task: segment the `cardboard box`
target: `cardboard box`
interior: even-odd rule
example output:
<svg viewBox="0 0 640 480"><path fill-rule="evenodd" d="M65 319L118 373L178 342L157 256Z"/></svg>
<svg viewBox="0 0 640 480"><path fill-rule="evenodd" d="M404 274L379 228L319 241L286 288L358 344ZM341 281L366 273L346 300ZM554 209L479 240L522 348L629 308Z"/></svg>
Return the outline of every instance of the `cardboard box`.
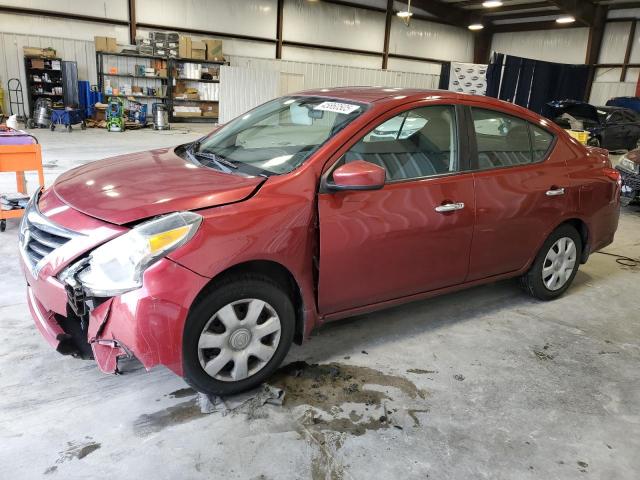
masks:
<svg viewBox="0 0 640 480"><path fill-rule="evenodd" d="M200 49L193 50L192 48L191 59L198 60L206 60L206 50L198 50Z"/></svg>
<svg viewBox="0 0 640 480"><path fill-rule="evenodd" d="M156 71L156 75L161 78L167 78L168 74L167 68L161 68L163 69L159 69Z"/></svg>
<svg viewBox="0 0 640 480"><path fill-rule="evenodd" d="M101 52L116 53L117 51L117 46L116 39L112 37L95 36L94 38L95 48L97 52Z"/></svg>
<svg viewBox="0 0 640 480"><path fill-rule="evenodd" d="M180 36L178 44L178 52L180 58L191 58L192 41L190 36Z"/></svg>
<svg viewBox="0 0 640 480"><path fill-rule="evenodd" d="M38 69L44 69L45 67L44 60L40 59L33 58L30 60L31 68Z"/></svg>
<svg viewBox="0 0 640 480"><path fill-rule="evenodd" d="M50 47L49 47L42 49L42 56L46 58L55 58L56 56L56 50Z"/></svg>
<svg viewBox="0 0 640 480"><path fill-rule="evenodd" d="M209 117L218 117L219 113L219 107L217 103L213 104L200 105L203 111L202 112L202 116Z"/></svg>
<svg viewBox="0 0 640 480"><path fill-rule="evenodd" d="M174 116L177 117L198 117L202 116L201 112L190 112L183 111L179 112L174 112Z"/></svg>
<svg viewBox="0 0 640 480"><path fill-rule="evenodd" d="M23 48L23 52L24 56L29 57L42 57L43 55L43 49L38 47L30 47L24 46Z"/></svg>
<svg viewBox="0 0 640 480"><path fill-rule="evenodd" d="M206 43L202 41L193 41L192 39L191 46L191 59L206 60Z"/></svg>
<svg viewBox="0 0 640 480"><path fill-rule="evenodd" d="M203 41L206 45L206 60L213 61L223 61L224 59L222 51L222 41L220 40L207 39Z"/></svg>

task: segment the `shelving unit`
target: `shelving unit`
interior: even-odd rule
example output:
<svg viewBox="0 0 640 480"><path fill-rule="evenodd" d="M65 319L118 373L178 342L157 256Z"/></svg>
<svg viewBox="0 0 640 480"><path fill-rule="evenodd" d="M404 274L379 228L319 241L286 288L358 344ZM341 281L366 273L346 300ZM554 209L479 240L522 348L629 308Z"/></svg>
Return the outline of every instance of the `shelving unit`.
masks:
<svg viewBox="0 0 640 480"><path fill-rule="evenodd" d="M29 109L27 113L27 117L31 117L37 100L40 98L49 98L52 102L54 107L63 107L64 89L59 93L53 93L53 88L58 87L63 88L62 75L62 62L61 58L39 57L24 57L25 72L27 83L27 98ZM38 63L42 62L45 67L33 67L34 60ZM57 64L52 62L56 62L60 69L51 68L51 66ZM49 79L45 80L45 75Z"/></svg>
<svg viewBox="0 0 640 480"><path fill-rule="evenodd" d="M173 113L173 104L198 106L203 104L208 105L218 104L220 100L200 100L176 98L175 92L172 92L171 98L170 115L169 117L171 122L200 123L218 122L218 116L178 116ZM185 58L171 59L174 66L171 70L171 74L179 75L179 71L182 70L182 66L186 63L196 64L210 66L218 66L225 65L225 62L219 61L200 60ZM173 78L176 81L209 84L220 84L219 79L212 79L190 78L177 76Z"/></svg>
<svg viewBox="0 0 640 480"><path fill-rule="evenodd" d="M199 100L175 98L175 90L176 82L190 82L208 84L220 84L219 79L203 79L178 77L179 73L185 63L216 66L227 64L221 61L213 61L184 58L169 58L151 55L145 55L134 53L122 53L96 52L96 61L98 80L98 89L107 97L111 96L123 98L133 98L143 100L149 100L153 99L161 102L167 106L169 113L169 122L202 123L214 123L218 121L218 116L182 116L174 115L173 110L174 104L196 106L200 104L208 105L217 104L220 100ZM135 59L142 59L150 61L159 60L166 61L167 77L138 75L131 71L112 73L105 71L105 56ZM166 95L161 96L143 95L126 95L122 94L114 95L107 95L105 91L105 79L111 77L116 79L145 80L159 81L159 85L166 85Z"/></svg>
<svg viewBox="0 0 640 480"><path fill-rule="evenodd" d="M169 75L166 77L161 77L157 75L137 75L134 71L136 65L129 61L122 62L117 59L124 59L139 60L148 67L151 66L152 62L158 60L166 62L168 73L170 68L169 59L163 57L151 55L145 55L133 53L96 52L96 61L98 85L99 91L103 93L105 97L132 98L142 101L156 101L164 104L171 108L169 104L172 88L172 83ZM162 95L136 94L133 93L128 95L122 94L115 95L106 93L105 84L105 80L109 78L131 80L131 86L135 85L134 81L140 80L149 81L147 83L153 82L154 87L148 86L150 88L166 87L166 93ZM113 56L116 60L112 63L120 64L125 63L128 71L119 71L115 73L108 72L105 64L111 63L108 58ZM147 111L151 111L150 104Z"/></svg>

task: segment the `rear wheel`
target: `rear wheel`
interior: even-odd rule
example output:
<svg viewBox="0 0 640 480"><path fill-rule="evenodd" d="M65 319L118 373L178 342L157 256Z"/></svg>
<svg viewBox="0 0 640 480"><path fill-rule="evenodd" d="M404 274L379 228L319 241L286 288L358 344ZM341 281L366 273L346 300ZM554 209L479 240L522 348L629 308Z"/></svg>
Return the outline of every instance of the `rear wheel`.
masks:
<svg viewBox="0 0 640 480"><path fill-rule="evenodd" d="M561 225L547 239L542 247L528 272L521 277L521 283L526 292L534 297L543 300L552 300L562 295L568 289L576 274L579 266L582 250L582 241L579 233L570 225Z"/></svg>
<svg viewBox="0 0 640 480"><path fill-rule="evenodd" d="M262 275L244 275L229 279L215 288L193 308L185 326L183 342L183 364L185 380L198 391L215 395L230 395L254 388L266 380L278 367L286 355L293 340L295 317L293 305L283 288Z"/></svg>

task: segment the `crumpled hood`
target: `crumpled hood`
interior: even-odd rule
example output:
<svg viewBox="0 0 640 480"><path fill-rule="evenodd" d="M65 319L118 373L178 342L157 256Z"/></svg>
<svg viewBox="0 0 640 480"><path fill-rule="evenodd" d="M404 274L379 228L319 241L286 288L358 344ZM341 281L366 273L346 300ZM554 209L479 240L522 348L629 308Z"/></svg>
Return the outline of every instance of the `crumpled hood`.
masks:
<svg viewBox="0 0 640 480"><path fill-rule="evenodd" d="M123 155L90 163L67 172L58 178L54 184L53 189L63 202L75 209L90 216L119 225L154 216L176 211L191 210L241 201L251 195L265 179L261 177L246 177L236 174L228 174L205 167L199 167L175 154L172 148Z"/></svg>

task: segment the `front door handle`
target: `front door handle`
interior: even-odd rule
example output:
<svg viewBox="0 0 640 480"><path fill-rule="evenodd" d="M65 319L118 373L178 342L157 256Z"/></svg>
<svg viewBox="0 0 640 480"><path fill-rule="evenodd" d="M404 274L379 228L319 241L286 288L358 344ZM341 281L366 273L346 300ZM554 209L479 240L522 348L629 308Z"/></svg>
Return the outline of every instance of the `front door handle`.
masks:
<svg viewBox="0 0 640 480"><path fill-rule="evenodd" d="M455 203L450 203L442 205L435 207L435 211L439 213L443 213L455 211L464 209L465 205L463 202L457 202Z"/></svg>
<svg viewBox="0 0 640 480"><path fill-rule="evenodd" d="M563 188L553 188L552 186L552 189L548 190L546 193L547 196L560 196L565 194L565 189Z"/></svg>

